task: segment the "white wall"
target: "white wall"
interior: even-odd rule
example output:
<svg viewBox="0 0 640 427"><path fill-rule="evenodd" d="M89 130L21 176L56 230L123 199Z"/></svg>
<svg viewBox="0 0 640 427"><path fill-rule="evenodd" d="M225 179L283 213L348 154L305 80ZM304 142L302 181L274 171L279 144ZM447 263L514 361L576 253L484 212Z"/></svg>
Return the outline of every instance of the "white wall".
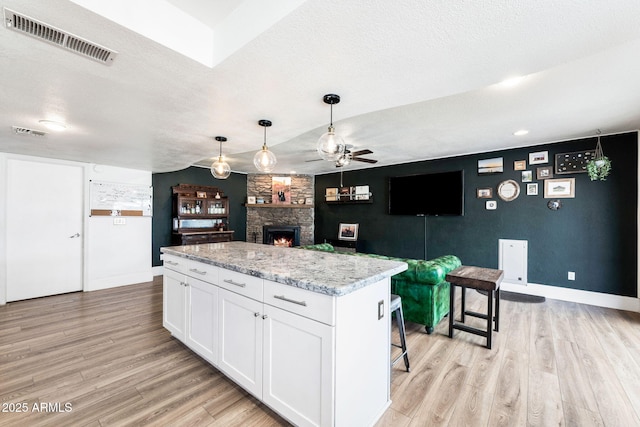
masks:
<svg viewBox="0 0 640 427"><path fill-rule="evenodd" d="M89 291L149 281L153 280L151 255L152 225L151 217L125 217L125 225L115 225L112 217L90 216L89 201L90 180L126 184L151 185L152 179L151 172L91 164L78 163L0 153L0 305L6 304L7 284L6 267L7 260L6 231L7 160L12 158L35 161L44 161L54 163L73 163L84 167L84 226L83 240L84 252L83 275L83 290ZM55 227L53 221L50 226Z"/></svg>

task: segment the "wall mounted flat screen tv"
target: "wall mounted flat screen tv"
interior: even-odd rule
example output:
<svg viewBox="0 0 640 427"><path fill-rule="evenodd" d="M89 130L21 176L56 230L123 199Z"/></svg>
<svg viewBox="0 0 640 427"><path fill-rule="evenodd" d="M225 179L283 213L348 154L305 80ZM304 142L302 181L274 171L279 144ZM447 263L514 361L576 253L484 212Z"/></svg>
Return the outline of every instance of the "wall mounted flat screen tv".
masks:
<svg viewBox="0 0 640 427"><path fill-rule="evenodd" d="M442 215L459 216L464 215L464 170L450 172L432 173L389 177L389 215L417 215L438 216Z"/></svg>

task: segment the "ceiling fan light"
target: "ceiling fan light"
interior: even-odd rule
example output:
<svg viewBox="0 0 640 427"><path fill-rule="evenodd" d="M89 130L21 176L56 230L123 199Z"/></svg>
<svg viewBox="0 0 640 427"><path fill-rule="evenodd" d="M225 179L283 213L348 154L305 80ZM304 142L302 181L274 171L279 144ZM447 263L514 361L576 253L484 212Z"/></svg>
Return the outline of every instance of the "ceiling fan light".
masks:
<svg viewBox="0 0 640 427"><path fill-rule="evenodd" d="M347 151L345 151L336 161L336 167L343 167L348 165L351 163L352 157L351 153Z"/></svg>
<svg viewBox="0 0 640 427"><path fill-rule="evenodd" d="M56 131L62 131L66 129L66 125L63 123L55 121L49 120L39 120L39 123L51 130Z"/></svg>
<svg viewBox="0 0 640 427"><path fill-rule="evenodd" d="M342 138L336 134L333 126L330 126L327 132L321 136L318 140L316 147L318 153L324 160L331 161L336 161L342 157L345 150L345 144Z"/></svg>

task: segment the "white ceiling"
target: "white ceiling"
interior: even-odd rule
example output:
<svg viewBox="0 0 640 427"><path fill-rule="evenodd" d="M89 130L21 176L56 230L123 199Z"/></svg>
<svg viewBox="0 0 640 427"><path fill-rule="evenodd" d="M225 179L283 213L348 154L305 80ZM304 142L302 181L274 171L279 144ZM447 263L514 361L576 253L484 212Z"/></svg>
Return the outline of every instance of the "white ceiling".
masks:
<svg viewBox="0 0 640 427"><path fill-rule="evenodd" d="M343 99L332 109L336 130L354 149L371 148L377 166L546 143L594 135L599 128L604 134L640 129L640 2L636 0L450 1L327 0L229 1L183 0L124 2L131 9L144 7L146 17L138 23L159 25L166 37L181 32L179 20L167 26L153 6L163 2L165 11L177 7L211 29L215 41L203 40L202 46L212 45L215 66L210 67L114 22L76 4L96 0L0 0L1 5L119 52L112 66L106 66L0 26L0 151L162 172L181 169L196 164L208 166L219 151L214 135L227 136L223 151L234 172L256 173L251 160L263 143L263 128L256 123L261 119L272 120L266 142L279 159L275 172L318 174L336 172L334 164L316 160L315 142L328 126L330 109L322 100L323 94L336 93ZM43 138L15 135L12 125L44 131L40 119L56 119L68 124L65 133L50 132ZM507 89L497 83L513 75L526 76L518 86ZM347 170L372 166L354 161ZM529 129L527 136L514 137L514 130ZM275 13L263 9L274 4Z"/></svg>

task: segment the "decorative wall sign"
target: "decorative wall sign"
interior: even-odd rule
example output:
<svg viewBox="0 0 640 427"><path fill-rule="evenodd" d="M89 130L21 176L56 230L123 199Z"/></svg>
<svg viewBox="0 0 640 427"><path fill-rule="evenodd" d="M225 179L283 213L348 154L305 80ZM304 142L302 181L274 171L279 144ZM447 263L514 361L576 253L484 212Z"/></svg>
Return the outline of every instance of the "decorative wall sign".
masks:
<svg viewBox="0 0 640 427"><path fill-rule="evenodd" d="M555 154L555 168L556 174L563 174L584 173L588 172L586 166L587 162L595 158L595 150L583 150L585 151Z"/></svg>
<svg viewBox="0 0 640 427"><path fill-rule="evenodd" d="M523 170L527 169L526 168L526 160L520 160L518 161L514 161L514 171Z"/></svg>

